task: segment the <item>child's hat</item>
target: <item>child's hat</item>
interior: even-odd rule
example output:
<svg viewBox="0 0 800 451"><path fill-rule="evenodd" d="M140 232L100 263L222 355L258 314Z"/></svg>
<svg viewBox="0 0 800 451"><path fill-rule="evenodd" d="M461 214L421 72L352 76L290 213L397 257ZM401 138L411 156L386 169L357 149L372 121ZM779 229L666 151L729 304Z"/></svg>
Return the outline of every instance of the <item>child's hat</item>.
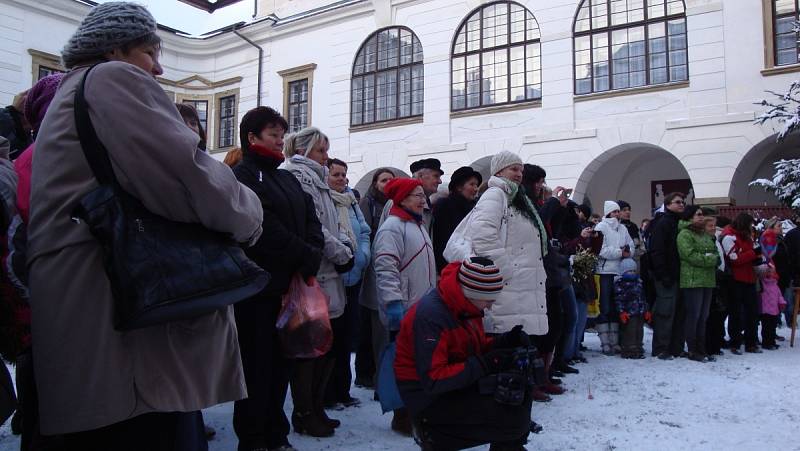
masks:
<svg viewBox="0 0 800 451"><path fill-rule="evenodd" d="M630 272L637 272L637 265L635 261L631 258L626 258L621 261L620 268L620 273L623 274Z"/></svg>

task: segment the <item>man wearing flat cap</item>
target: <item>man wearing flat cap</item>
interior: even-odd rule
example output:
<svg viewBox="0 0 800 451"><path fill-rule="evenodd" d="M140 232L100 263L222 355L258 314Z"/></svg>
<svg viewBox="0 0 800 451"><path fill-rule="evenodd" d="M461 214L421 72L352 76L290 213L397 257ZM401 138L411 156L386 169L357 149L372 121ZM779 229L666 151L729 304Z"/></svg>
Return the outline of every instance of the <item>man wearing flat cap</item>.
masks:
<svg viewBox="0 0 800 451"><path fill-rule="evenodd" d="M412 178L419 180L422 184L423 190L426 196L426 205L423 215L423 223L432 239L432 229L433 217L430 196L436 193L441 182L441 176L445 173L441 168L441 163L438 159L432 158L428 158L413 162L410 166L410 171L412 174ZM393 204L390 199L385 205L380 222L381 225L387 217L390 210Z"/></svg>

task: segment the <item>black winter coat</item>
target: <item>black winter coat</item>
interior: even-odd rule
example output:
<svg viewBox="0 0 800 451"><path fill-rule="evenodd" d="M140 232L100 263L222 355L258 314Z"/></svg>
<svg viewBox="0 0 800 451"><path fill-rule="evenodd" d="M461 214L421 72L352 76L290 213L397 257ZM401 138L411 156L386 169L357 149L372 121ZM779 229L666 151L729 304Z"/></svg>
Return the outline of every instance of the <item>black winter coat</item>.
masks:
<svg viewBox="0 0 800 451"><path fill-rule="evenodd" d="M784 238L789 257L789 265L791 268L791 278L794 282L795 287L800 286L800 227L796 227L787 233Z"/></svg>
<svg viewBox="0 0 800 451"><path fill-rule="evenodd" d="M274 297L283 295L287 290L292 277L298 271L305 277L315 276L319 269L324 241L321 227L312 198L304 192L296 177L289 172L278 168L279 161L245 151L242 162L232 170L240 182L255 192L261 201L263 210L263 228L264 232L254 246L246 249L246 255L272 275L271 281L259 297Z"/></svg>
<svg viewBox="0 0 800 451"><path fill-rule="evenodd" d="M680 261L677 246L678 224L680 218L677 214L668 210L652 222L648 228L651 231L649 241L649 255L650 275L665 285L670 286L678 281L680 273Z"/></svg>
<svg viewBox="0 0 800 451"><path fill-rule="evenodd" d="M452 234L458 225L469 213L473 209L477 202L469 200L457 193L451 193L448 197L440 199L434 204L432 213L433 217L432 232L433 248L436 264L437 273L440 273L444 267L448 264L443 255L444 250Z"/></svg>
<svg viewBox="0 0 800 451"><path fill-rule="evenodd" d="M367 223L370 228L370 243L373 243L380 225L380 219L387 200L384 195L371 189L359 202L359 206Z"/></svg>

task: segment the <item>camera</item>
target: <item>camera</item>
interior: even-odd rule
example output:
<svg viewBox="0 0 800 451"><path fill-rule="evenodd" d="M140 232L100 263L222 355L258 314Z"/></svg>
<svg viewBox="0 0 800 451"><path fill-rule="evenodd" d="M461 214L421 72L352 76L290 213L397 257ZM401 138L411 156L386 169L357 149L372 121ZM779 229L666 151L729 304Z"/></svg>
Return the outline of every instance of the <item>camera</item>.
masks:
<svg viewBox="0 0 800 451"><path fill-rule="evenodd" d="M494 391L494 397L495 401L501 404L512 405L517 406L523 403L526 395L536 383L536 378L537 368L540 368L543 372L544 364L535 347L518 347L513 350L509 365L505 371L501 372L496 375L496 385Z"/></svg>

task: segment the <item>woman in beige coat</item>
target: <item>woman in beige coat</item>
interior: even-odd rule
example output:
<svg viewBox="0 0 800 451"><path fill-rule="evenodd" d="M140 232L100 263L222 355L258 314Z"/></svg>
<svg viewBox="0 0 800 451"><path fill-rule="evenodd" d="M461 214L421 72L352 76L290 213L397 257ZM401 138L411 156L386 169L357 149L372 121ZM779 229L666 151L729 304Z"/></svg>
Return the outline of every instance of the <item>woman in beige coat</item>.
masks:
<svg viewBox="0 0 800 451"><path fill-rule="evenodd" d="M29 249L33 350L43 435L66 434L67 449L165 450L174 448L179 424L186 422L186 413L246 396L236 331L231 308L193 319L122 332L112 326L113 302L109 281L105 274L102 249L85 224L71 219L73 210L80 199L98 185L83 154L77 135L73 109L74 94L88 67L99 62L87 78L85 95L91 120L109 154L112 166L121 186L154 213L176 221L199 223L210 229L229 234L240 242L253 242L261 233L262 210L257 195L237 182L230 169L197 149L199 137L186 127L173 104L154 78L162 72L158 59L160 48L155 21L143 6L118 2L97 5L85 18L61 55L69 73L65 76L40 129L33 163Z"/></svg>
<svg viewBox="0 0 800 451"><path fill-rule="evenodd" d="M309 127L287 137L284 143L284 153L287 158L284 168L297 178L302 188L313 200L324 238L321 264L316 277L329 299L329 314L334 332L342 329L338 323L346 320L342 317L347 299L341 275L353 267L353 249L355 245L347 236L346 231L341 227L337 210L330 193L331 189L327 183L328 170L327 166L329 139L317 128ZM325 355L314 359L297 359L290 378L294 405L292 424L296 432L321 437L333 435L340 422L327 417L322 407L327 384L335 365L334 353L329 352Z"/></svg>

